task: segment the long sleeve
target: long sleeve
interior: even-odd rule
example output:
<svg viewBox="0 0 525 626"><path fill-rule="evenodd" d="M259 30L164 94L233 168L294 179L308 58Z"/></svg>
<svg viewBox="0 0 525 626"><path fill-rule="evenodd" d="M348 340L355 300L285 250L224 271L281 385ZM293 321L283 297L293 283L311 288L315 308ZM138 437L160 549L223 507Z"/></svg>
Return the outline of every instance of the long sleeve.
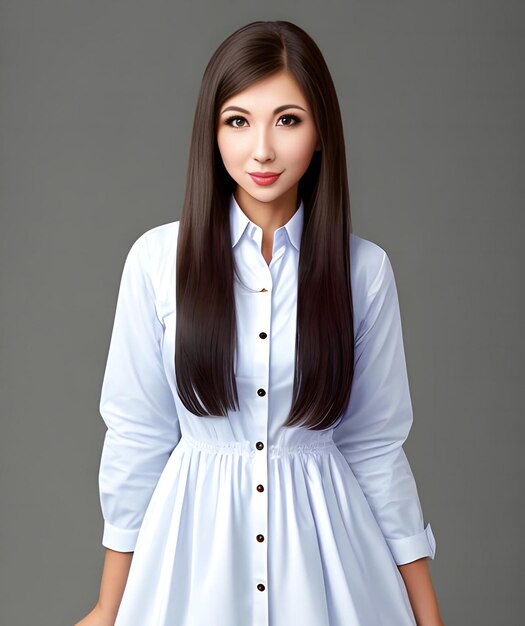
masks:
<svg viewBox="0 0 525 626"><path fill-rule="evenodd" d="M365 313L357 333L354 358L355 366L353 386L347 410L334 430L334 441L348 462L362 489L397 564L404 564L425 556L434 559L436 543L430 524L424 527L423 515L414 477L402 446L410 431L413 417L403 342L398 296L392 266L385 251L383 256L378 275L374 278L366 296Z"/></svg>
<svg viewBox="0 0 525 626"><path fill-rule="evenodd" d="M148 504L161 473L172 451L180 439L180 429L174 399L164 371L161 352L161 340L163 327L156 314L153 285L150 274L146 232L133 243L126 257L121 279L99 406L100 413L107 427L100 461L99 482L100 502L104 520L103 545L114 550L126 552L134 550L139 530Z"/></svg>

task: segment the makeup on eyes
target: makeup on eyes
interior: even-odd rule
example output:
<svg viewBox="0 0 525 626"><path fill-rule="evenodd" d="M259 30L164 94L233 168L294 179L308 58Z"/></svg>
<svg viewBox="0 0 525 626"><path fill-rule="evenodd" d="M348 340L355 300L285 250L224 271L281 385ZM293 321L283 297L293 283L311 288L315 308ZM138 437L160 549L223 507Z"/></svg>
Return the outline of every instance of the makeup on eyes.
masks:
<svg viewBox="0 0 525 626"><path fill-rule="evenodd" d="M287 118L291 118L294 122L293 124L284 124L283 127L290 127L298 125L302 121L297 115L291 114L284 114L279 117L279 119ZM234 120L246 120L246 118L240 115L232 115L224 120L224 124L229 125L235 128L241 128L237 126L232 126L232 124L230 123Z"/></svg>

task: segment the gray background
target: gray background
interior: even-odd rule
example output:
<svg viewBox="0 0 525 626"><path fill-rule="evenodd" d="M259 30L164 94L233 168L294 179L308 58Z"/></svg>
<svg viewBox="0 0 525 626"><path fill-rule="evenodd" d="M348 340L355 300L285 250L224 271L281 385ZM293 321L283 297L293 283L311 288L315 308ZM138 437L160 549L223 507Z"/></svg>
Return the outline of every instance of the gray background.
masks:
<svg viewBox="0 0 525 626"><path fill-rule="evenodd" d="M417 480L426 520L431 522L437 541L436 559L429 564L446 625L488 626L521 624L523 586L523 401L519 388L524 379L523 232L524 172L524 11L521 3L454 0L399 2L265 2L263 11L252 9L246 2L64 1L1 1L1 49L0 400L0 624L12 626L70 626L90 610L97 599L104 554L97 474L105 427L97 409L122 263L132 241L148 228L179 218L195 101L205 64L220 42L236 28L255 19L288 19L302 26L318 43L333 74L344 118L354 232L383 246L390 255L398 286L415 421L405 448Z"/></svg>

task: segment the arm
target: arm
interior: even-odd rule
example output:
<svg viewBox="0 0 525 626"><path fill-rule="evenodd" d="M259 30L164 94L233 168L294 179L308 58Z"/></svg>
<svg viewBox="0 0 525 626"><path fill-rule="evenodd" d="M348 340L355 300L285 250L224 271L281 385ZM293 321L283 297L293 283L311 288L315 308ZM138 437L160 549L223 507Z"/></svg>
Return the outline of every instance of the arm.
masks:
<svg viewBox="0 0 525 626"><path fill-rule="evenodd" d="M103 614L110 617L113 621L116 617L127 580L133 556L133 552L122 552L106 549L105 559L99 594L98 604Z"/></svg>
<svg viewBox="0 0 525 626"><path fill-rule="evenodd" d="M100 463L99 480L100 499L104 521L103 546L123 553L134 551L140 527L154 489L170 455L180 439L181 434L175 403L163 365L161 347L163 327L156 313L154 288L150 272L146 233L135 241L127 255L122 275L100 400L100 412L107 427Z"/></svg>
<svg viewBox="0 0 525 626"><path fill-rule="evenodd" d="M123 594L133 556L133 552L122 552L106 549L105 559L99 594L98 602L90 613L80 621L75 624L75 626L113 626Z"/></svg>
<svg viewBox="0 0 525 626"><path fill-rule="evenodd" d="M362 320L356 334L354 379L349 403L341 422L334 428L334 441L347 460L365 495L397 565L411 564L425 557L434 558L436 545L430 524L425 527L415 480L402 446L411 428L413 417L403 343L399 304L393 271L387 254L383 251L378 272L368 286L363 308ZM424 560L402 571L413 575L407 577L409 583L423 575L420 583L424 586ZM412 583L412 597L417 601L420 596Z"/></svg>
<svg viewBox="0 0 525 626"><path fill-rule="evenodd" d="M445 626L440 613L426 558L421 558L409 563L397 566L404 580L412 607L418 626Z"/></svg>
<svg viewBox="0 0 525 626"><path fill-rule="evenodd" d="M107 548L98 604L81 624L88 626L101 626L112 625L122 598L142 520L156 485L170 455L180 439L181 434L174 398L168 383L163 365L161 347L163 327L156 313L154 288L150 271L147 240L144 234L134 242L126 258L121 279L99 406L101 415L107 427L100 463L99 478L100 501L104 520L103 545Z"/></svg>

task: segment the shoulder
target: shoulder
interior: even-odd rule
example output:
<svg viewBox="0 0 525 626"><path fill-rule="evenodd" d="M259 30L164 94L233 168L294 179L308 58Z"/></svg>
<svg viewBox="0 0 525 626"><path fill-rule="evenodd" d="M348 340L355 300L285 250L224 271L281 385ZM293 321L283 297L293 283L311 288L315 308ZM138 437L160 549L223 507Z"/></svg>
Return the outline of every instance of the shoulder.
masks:
<svg viewBox="0 0 525 626"><path fill-rule="evenodd" d="M179 221L173 221L153 227L143 232L134 239L128 251L128 256L135 255L144 259L149 259L146 261L153 269L159 261L160 261L171 253L176 245L179 223Z"/></svg>
<svg viewBox="0 0 525 626"><path fill-rule="evenodd" d="M139 240L143 240L145 246L151 261L152 268L175 251L179 226L179 221L177 220L152 227L140 235Z"/></svg>
<svg viewBox="0 0 525 626"><path fill-rule="evenodd" d="M386 277L391 268L387 252L378 244L355 234L351 232L350 239L350 257L352 289L365 296L370 295L379 287L381 280Z"/></svg>
<svg viewBox="0 0 525 626"><path fill-rule="evenodd" d="M137 258L142 266L142 269L155 274L159 268L174 252L177 238L179 221L175 221L153 227L143 232L134 239L127 253L128 259Z"/></svg>
<svg viewBox="0 0 525 626"><path fill-rule="evenodd" d="M350 239L351 286L354 309L354 321L357 334L376 309L384 304L397 301L397 293L393 269L387 252L380 245L352 233Z"/></svg>
<svg viewBox="0 0 525 626"><path fill-rule="evenodd" d="M126 264L130 271L142 276L152 285L156 300L160 303L167 298L175 276L176 254L176 249L179 226L179 220L152 227L142 233L134 239L128 250Z"/></svg>

